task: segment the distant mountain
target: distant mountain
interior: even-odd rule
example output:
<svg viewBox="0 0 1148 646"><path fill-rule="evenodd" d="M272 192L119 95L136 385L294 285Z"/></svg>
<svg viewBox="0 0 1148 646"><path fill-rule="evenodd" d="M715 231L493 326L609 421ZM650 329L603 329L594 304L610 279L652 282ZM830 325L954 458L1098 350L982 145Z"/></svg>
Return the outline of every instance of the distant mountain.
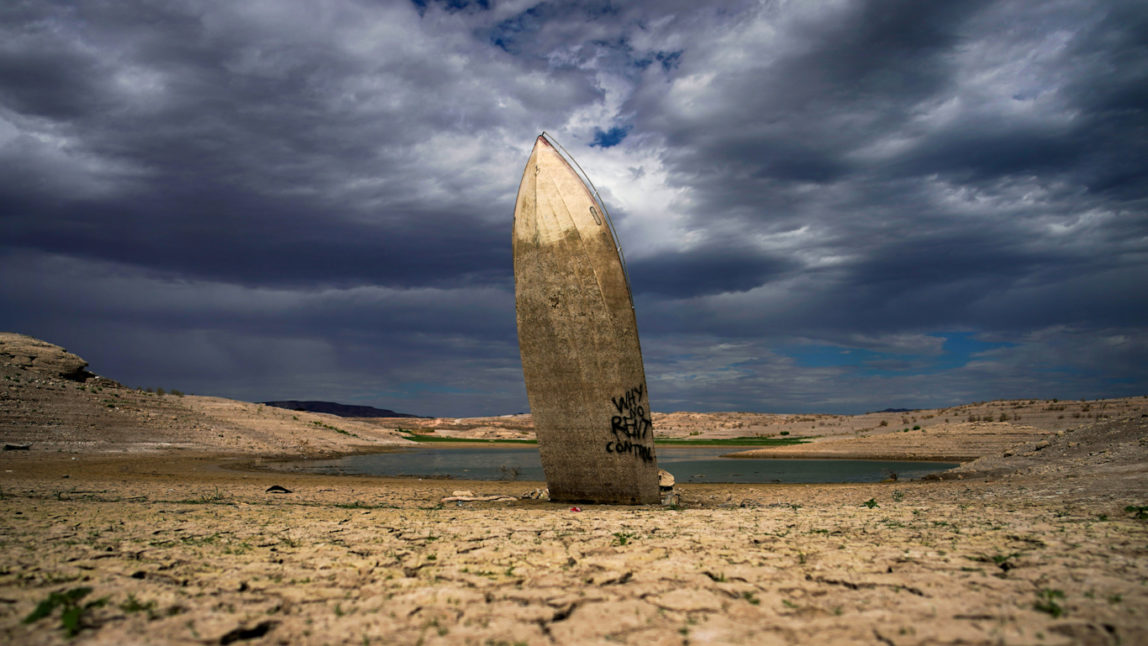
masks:
<svg viewBox="0 0 1148 646"><path fill-rule="evenodd" d="M417 418L422 416L403 413L369 406L340 404L334 402L318 401L283 400L261 402L266 405L291 410L331 414L350 418L359 417L363 418L372 417Z"/></svg>
<svg viewBox="0 0 1148 646"><path fill-rule="evenodd" d="M902 413L911 412L918 409L898 408L888 408L874 412L881 413Z"/></svg>

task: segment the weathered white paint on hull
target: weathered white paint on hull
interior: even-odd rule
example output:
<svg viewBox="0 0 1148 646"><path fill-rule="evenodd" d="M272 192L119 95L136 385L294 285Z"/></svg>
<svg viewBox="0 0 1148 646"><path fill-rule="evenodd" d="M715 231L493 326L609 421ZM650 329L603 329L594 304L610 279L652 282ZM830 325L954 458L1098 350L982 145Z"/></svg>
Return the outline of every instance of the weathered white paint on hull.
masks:
<svg viewBox="0 0 1148 646"><path fill-rule="evenodd" d="M632 301L624 269L605 213L584 181L546 138L538 137L522 177L515 210L514 255L518 331L525 381L550 495L553 500L611 503L655 503L659 501L658 477L645 376Z"/></svg>

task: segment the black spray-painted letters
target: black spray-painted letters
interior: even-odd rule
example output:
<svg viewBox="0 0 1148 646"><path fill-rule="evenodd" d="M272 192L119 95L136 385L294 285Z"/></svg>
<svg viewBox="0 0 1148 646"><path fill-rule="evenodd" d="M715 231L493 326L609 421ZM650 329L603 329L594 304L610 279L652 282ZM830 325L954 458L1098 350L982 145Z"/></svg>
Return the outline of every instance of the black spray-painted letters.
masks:
<svg viewBox="0 0 1148 646"><path fill-rule="evenodd" d="M641 404L644 393L644 383L630 389L621 396L611 399L619 414L612 417L612 430L617 438L621 441L623 437L631 439L646 439L652 430L652 423L646 410Z"/></svg>
<svg viewBox="0 0 1148 646"><path fill-rule="evenodd" d="M616 439L606 444L606 453L621 454L634 454L646 462L654 461L652 448L643 443L652 433L652 422L646 409L642 404L645 393L645 384L641 384L628 390L620 396L612 398L612 402L618 414L611 418L611 429Z"/></svg>

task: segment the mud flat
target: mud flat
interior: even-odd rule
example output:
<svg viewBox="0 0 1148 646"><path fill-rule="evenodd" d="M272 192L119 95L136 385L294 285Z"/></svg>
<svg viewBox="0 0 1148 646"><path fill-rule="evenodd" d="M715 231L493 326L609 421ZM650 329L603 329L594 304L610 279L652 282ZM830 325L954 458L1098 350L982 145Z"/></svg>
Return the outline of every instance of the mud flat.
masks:
<svg viewBox="0 0 1148 646"><path fill-rule="evenodd" d="M1102 421L1003 456L967 463L949 480L858 485L685 485L680 508L584 506L531 501L442 505L453 490L519 495L539 484L322 476L254 470L252 456L46 456L24 451L0 452L0 634L8 644L68 643L58 610L29 624L22 621L49 595L87 587L73 643L753 643L1147 643L1148 634L1148 523L1136 509L1148 504L1144 417ZM292 493L267 493L276 484Z"/></svg>

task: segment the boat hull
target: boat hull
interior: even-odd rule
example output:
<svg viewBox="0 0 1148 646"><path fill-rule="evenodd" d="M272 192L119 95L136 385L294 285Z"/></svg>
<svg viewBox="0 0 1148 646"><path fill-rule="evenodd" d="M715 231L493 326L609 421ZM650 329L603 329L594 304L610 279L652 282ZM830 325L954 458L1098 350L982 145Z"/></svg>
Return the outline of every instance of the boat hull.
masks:
<svg viewBox="0 0 1148 646"><path fill-rule="evenodd" d="M645 376L633 307L625 272L605 213L589 188L561 154L540 135L525 168L516 203L514 233L514 255L518 333L525 382L538 439L542 464L552 500L634 504L659 502L658 475Z"/></svg>

